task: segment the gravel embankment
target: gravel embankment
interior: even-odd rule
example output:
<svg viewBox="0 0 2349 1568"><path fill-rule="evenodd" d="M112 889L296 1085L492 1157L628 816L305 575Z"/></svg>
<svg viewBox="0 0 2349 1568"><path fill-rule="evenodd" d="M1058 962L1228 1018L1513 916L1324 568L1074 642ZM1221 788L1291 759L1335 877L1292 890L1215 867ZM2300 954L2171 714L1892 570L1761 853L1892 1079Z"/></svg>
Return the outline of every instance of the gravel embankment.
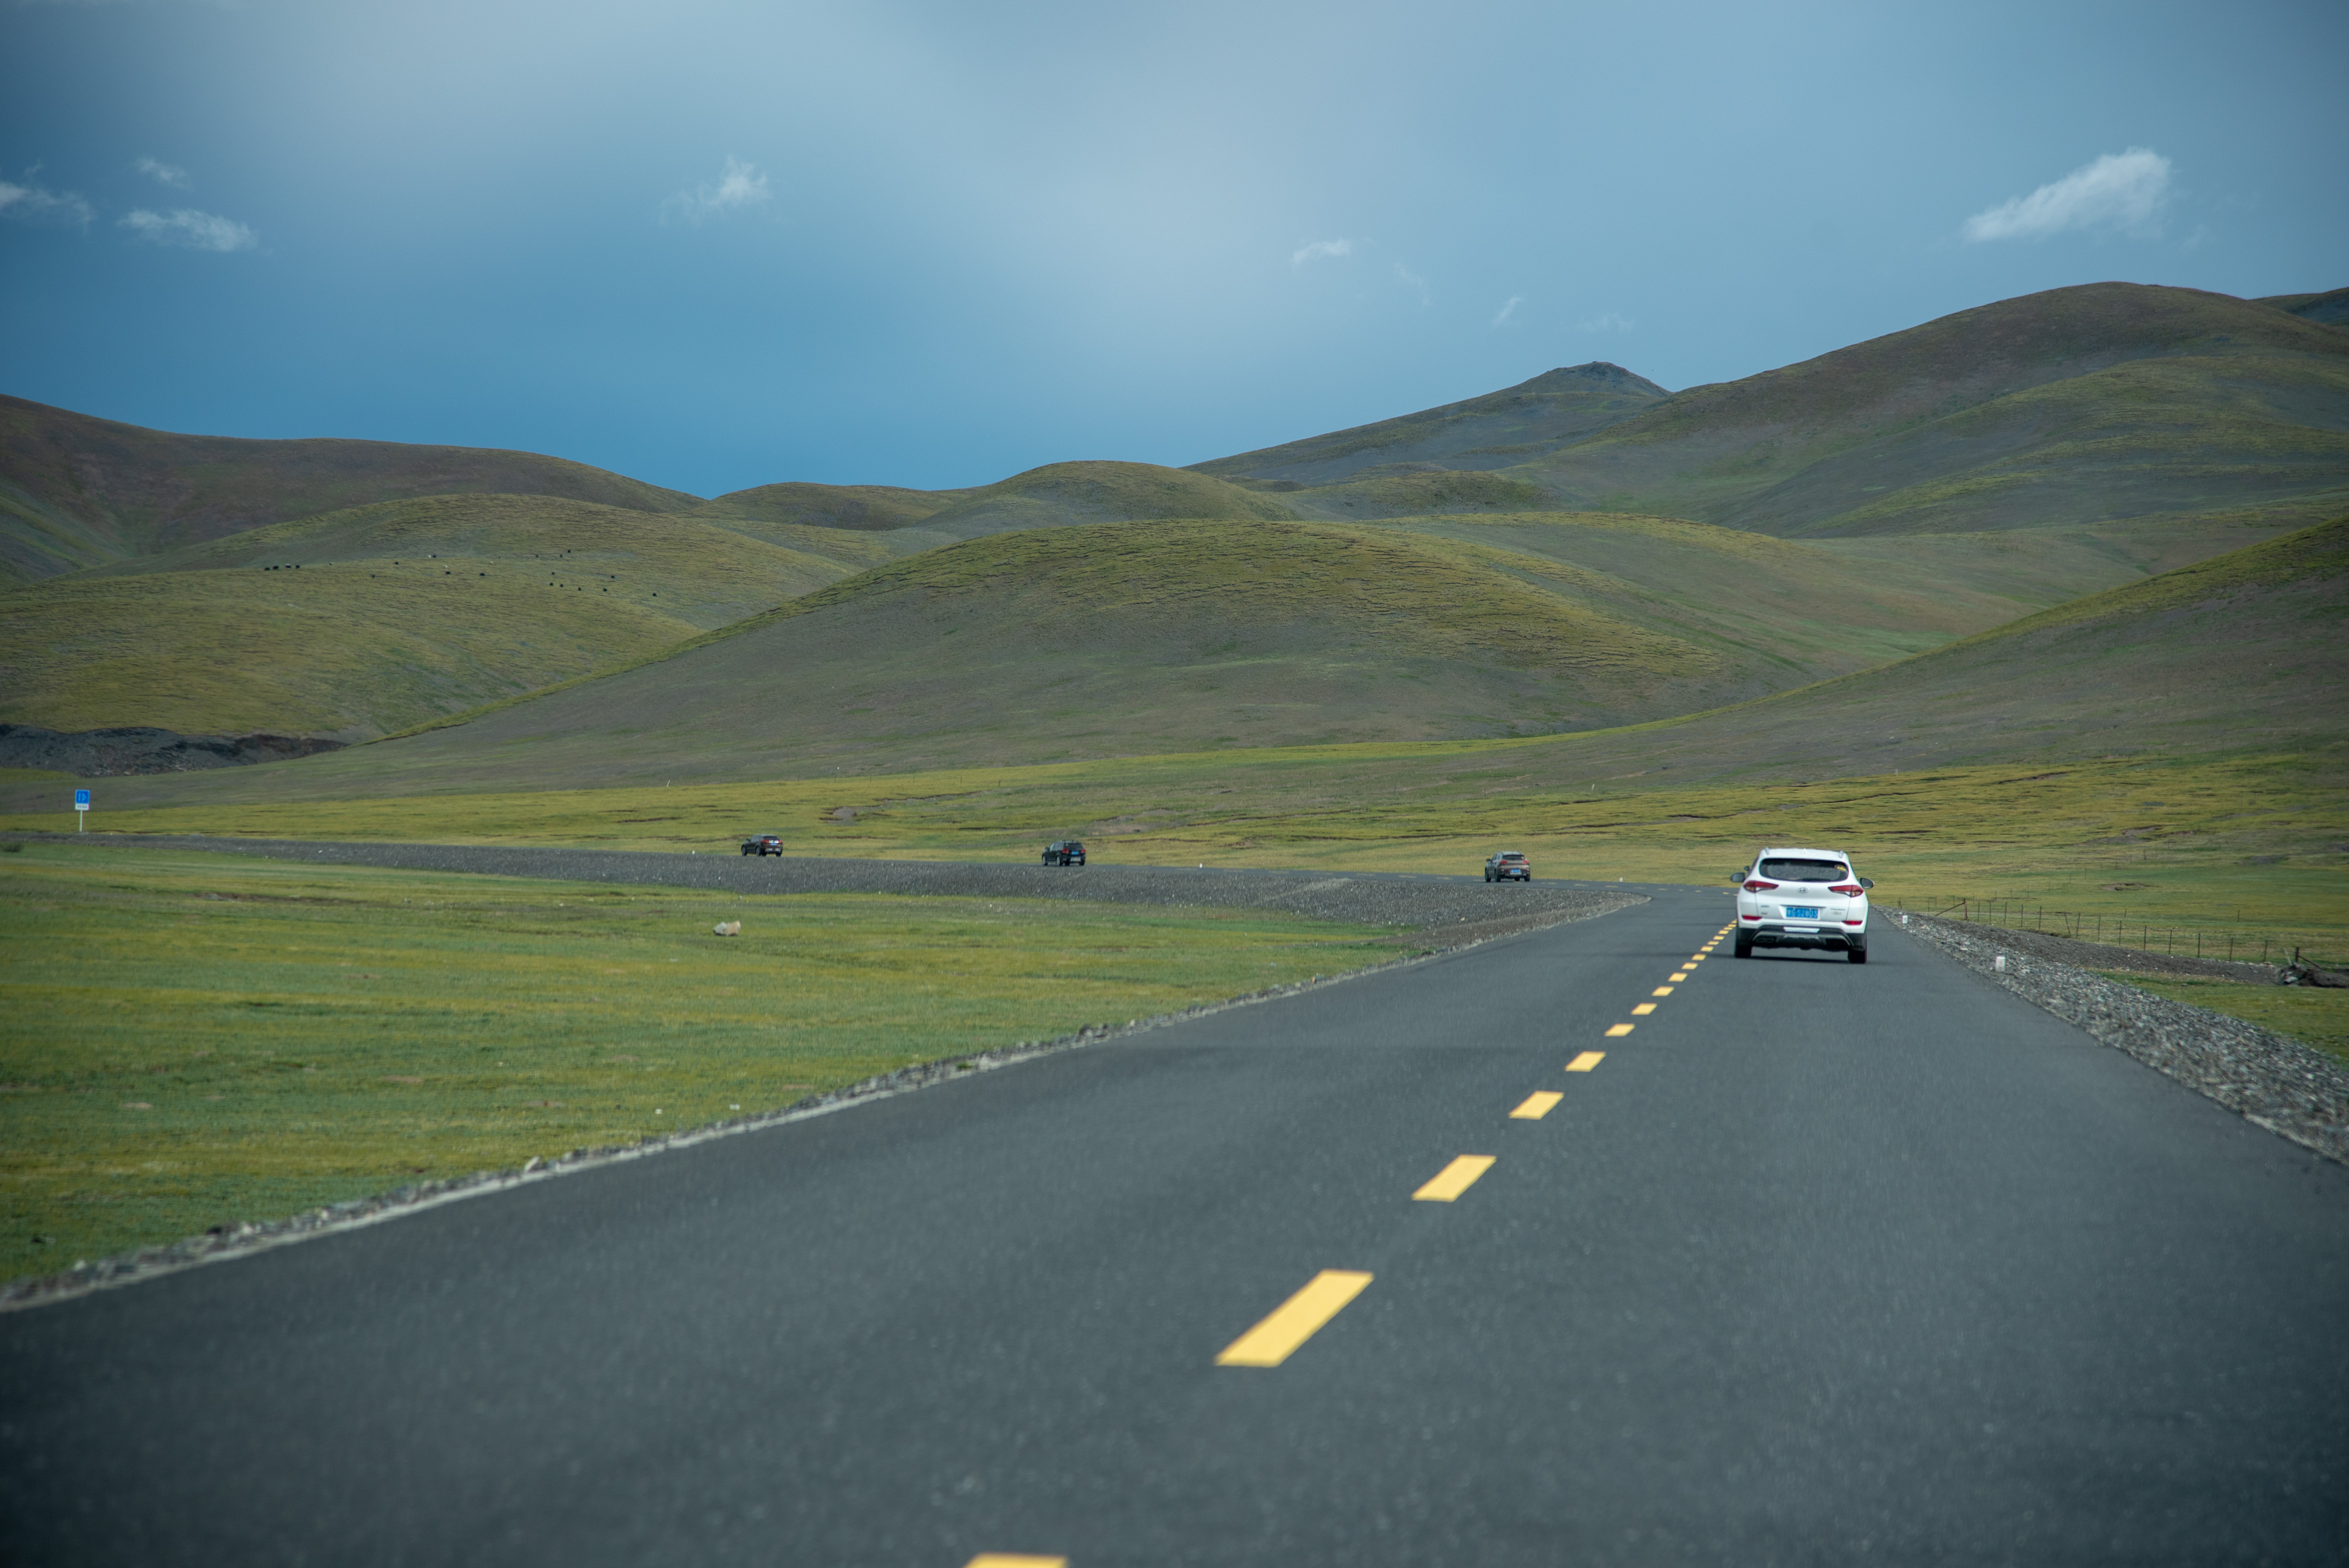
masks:
<svg viewBox="0 0 2349 1568"><path fill-rule="evenodd" d="M2158 976L2224 979L2256 984L2278 984L2282 971L2279 965L2159 954L2144 949L2076 940L2044 932L2014 930L1971 923L1943 922L2009 944L2005 951L2094 970L2118 971Z"/></svg>
<svg viewBox="0 0 2349 1568"><path fill-rule="evenodd" d="M2089 971L2085 965L2150 974L2173 974L2273 981L2277 973L2271 966L2174 958L2033 933L2021 933L1911 913L1896 916L1905 929L1982 975L2261 1126L2344 1163L2349 1163L2349 1070L2299 1041L2249 1023L2161 996Z"/></svg>

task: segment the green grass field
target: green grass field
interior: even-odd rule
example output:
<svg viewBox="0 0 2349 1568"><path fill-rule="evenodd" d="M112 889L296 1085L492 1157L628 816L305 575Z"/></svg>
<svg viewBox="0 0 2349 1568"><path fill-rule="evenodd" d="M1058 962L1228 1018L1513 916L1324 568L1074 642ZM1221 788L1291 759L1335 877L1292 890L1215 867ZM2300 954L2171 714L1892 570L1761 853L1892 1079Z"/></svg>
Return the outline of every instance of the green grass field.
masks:
<svg viewBox="0 0 2349 1568"><path fill-rule="evenodd" d="M628 789L192 806L98 813L93 827L128 832L197 832L328 840L549 844L730 853L745 832L774 831L798 854L1026 861L1050 838L1081 836L1104 861L1470 873L1495 848L1526 850L1543 877L1714 883L1764 842L1824 845L1853 852L1886 903L1930 910L1965 897L2223 934L2349 955L2349 803L2341 753L2188 759L2116 758L2058 767L2005 765L1782 784L1671 786L1666 775L1564 781L1549 742L1206 753L1029 768ZM0 830L69 829L69 810L0 818Z"/></svg>
<svg viewBox="0 0 2349 1568"><path fill-rule="evenodd" d="M2107 971L2107 977L2131 984L2161 995L2250 1022L2292 1037L2349 1063L2349 990L2280 986Z"/></svg>
<svg viewBox="0 0 2349 1568"><path fill-rule="evenodd" d="M866 895L732 897L649 889L332 868L200 853L37 845L0 858L0 1276L48 1273L86 1258L442 1177L656 1135L790 1103L881 1071L1147 1016L1397 956L1391 932L1248 912ZM712 935L720 919L741 920L740 937Z"/></svg>

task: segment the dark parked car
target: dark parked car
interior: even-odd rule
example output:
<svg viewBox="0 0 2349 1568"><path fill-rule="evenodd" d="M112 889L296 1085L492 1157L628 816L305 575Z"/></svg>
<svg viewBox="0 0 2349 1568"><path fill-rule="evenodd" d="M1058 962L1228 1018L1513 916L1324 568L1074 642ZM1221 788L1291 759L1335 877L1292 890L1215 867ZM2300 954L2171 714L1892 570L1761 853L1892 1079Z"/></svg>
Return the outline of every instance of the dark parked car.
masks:
<svg viewBox="0 0 2349 1568"><path fill-rule="evenodd" d="M1086 864L1086 852L1082 843L1075 841L1054 841L1047 846L1042 852L1042 863L1046 865L1076 866L1081 867Z"/></svg>
<svg viewBox="0 0 2349 1568"><path fill-rule="evenodd" d="M1530 882L1532 873L1529 861L1526 855L1517 851L1502 851L1489 858L1485 868L1485 879L1488 882L1513 880Z"/></svg>
<svg viewBox="0 0 2349 1568"><path fill-rule="evenodd" d="M780 836L771 834L754 835L741 842L740 852L744 855L770 855L781 856L784 852L783 842Z"/></svg>

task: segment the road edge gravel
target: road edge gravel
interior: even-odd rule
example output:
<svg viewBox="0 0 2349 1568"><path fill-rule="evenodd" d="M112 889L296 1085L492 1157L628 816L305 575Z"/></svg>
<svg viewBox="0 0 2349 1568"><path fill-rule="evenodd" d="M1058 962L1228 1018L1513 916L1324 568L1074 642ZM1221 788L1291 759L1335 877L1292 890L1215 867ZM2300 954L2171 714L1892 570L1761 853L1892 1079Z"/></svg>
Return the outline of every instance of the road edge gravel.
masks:
<svg viewBox="0 0 2349 1568"><path fill-rule="evenodd" d="M2302 1042L2256 1025L2152 993L2055 959L2047 951L2054 940L1909 912L1894 913L1899 927L1982 976L2271 1131L2343 1164L2349 1164L2349 1072Z"/></svg>
<svg viewBox="0 0 2349 1568"><path fill-rule="evenodd" d="M0 1284L0 1314L47 1305L411 1215L450 1202L484 1196L528 1183L653 1156L736 1135L779 1127L1083 1047L1131 1037L1169 1026L1423 964L1528 932L1599 917L1651 901L1647 894L1626 892L1592 893L1591 906L1533 913L1484 924L1471 939L1433 947L1343 973L1263 989L1118 1026L1086 1026L1074 1033L908 1067L806 1098L787 1107L726 1119L633 1143L572 1150L550 1160L533 1159L523 1167L409 1185L269 1222L245 1223L80 1264L64 1272Z"/></svg>

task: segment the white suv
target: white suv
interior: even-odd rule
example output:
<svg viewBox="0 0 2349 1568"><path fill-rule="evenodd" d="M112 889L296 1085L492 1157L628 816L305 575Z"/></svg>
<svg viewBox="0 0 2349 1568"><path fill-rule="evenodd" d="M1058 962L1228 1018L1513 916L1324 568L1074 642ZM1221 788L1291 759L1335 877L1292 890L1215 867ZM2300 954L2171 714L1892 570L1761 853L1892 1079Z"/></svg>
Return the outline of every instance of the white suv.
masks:
<svg viewBox="0 0 2349 1568"><path fill-rule="evenodd" d="M1853 875L1848 856L1836 851L1801 848L1765 848L1733 879L1739 886L1734 953L1738 958L1751 957L1754 946L1841 949L1854 965L1867 962L1868 891L1874 883Z"/></svg>

